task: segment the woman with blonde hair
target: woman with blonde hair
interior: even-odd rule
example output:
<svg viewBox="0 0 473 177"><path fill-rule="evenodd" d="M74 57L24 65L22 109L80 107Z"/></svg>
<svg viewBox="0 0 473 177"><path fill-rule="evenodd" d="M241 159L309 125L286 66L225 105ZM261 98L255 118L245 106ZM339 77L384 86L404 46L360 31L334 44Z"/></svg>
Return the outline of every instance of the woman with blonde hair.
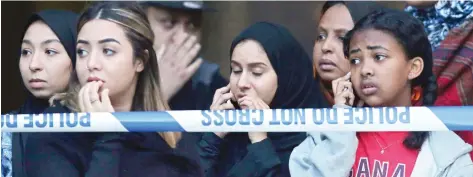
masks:
<svg viewBox="0 0 473 177"><path fill-rule="evenodd" d="M168 104L163 101L158 80L158 70L156 56L153 46L154 35L144 12L136 2L101 2L92 5L80 16L78 24L77 57L76 67L78 86L66 93L59 96L60 100L60 106L51 107L52 110L62 109L58 112L82 111L80 112L155 111L168 110ZM188 156L192 153L193 147L184 145L177 149L181 133L163 132L161 133L65 133L37 134L28 140L26 150L27 176L157 176L198 176L202 174L198 165Z"/></svg>

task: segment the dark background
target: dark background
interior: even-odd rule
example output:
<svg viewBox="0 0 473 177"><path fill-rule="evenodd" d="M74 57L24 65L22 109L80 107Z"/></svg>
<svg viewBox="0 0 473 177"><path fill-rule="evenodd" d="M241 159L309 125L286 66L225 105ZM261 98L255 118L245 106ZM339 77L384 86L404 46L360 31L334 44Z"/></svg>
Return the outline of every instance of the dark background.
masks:
<svg viewBox="0 0 473 177"><path fill-rule="evenodd" d="M229 74L229 48L231 41L238 33L251 24L258 21L268 21L282 24L288 28L304 47L311 57L312 53L312 48L316 33L316 24L323 1L287 1L289 2L277 1L272 2L264 1L245 1L241 1L221 2L205 2L210 6L215 8L219 11L204 14L202 45L204 58L221 65L221 73L227 78ZM79 13L84 9L88 2L84 1L38 1L34 2L28 1L15 2L11 1L1 1L1 10L2 16L1 23L3 27L1 31L2 55L1 80L2 84L1 99L2 104L1 109L1 113L3 114L18 108L23 102L25 98L25 93L18 66L18 60L20 47L21 33L24 29L26 21L31 14L40 10L53 8L71 10ZM384 5L395 8L404 8L404 2L389 1L391 2L379 2Z"/></svg>

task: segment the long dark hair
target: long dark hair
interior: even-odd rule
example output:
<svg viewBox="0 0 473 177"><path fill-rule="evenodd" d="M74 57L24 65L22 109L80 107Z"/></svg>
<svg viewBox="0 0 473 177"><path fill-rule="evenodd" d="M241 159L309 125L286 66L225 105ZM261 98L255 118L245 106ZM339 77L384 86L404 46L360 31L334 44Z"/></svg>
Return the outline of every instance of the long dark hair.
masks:
<svg viewBox="0 0 473 177"><path fill-rule="evenodd" d="M321 12L321 16L323 16L329 8L330 8L336 5L346 5L344 1L326 1L323 6Z"/></svg>
<svg viewBox="0 0 473 177"><path fill-rule="evenodd" d="M364 30L371 29L381 30L390 34L394 37L403 48L404 52L409 59L409 60L418 57L423 58L424 66L422 73L416 78L412 80L411 85L413 88L419 86L423 88L422 100L423 106L429 106L433 105L437 97L437 85L436 78L432 71L433 63L432 49L422 23L407 13L401 11L390 9L380 9L382 10L377 10L361 19L347 35L344 41L344 50L345 56L348 56L349 46L352 36L356 33ZM414 149L419 149L429 134L428 132L410 132L409 136L405 139L403 143L407 148Z"/></svg>

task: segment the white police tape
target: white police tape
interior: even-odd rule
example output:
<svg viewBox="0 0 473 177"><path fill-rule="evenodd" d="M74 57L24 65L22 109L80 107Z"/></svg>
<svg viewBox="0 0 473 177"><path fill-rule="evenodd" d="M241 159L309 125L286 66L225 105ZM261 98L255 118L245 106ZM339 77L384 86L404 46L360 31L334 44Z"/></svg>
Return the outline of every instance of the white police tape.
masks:
<svg viewBox="0 0 473 177"><path fill-rule="evenodd" d="M314 109L279 109L257 110L221 110L213 111L209 110L185 111L137 112L93 113L57 113L5 115L1 115L1 131L14 132L160 132L165 131L198 132L245 132L250 131L283 132L328 131L437 131L460 130L473 130L473 106L463 106L461 107L390 107L376 108L366 107L362 108Z"/></svg>

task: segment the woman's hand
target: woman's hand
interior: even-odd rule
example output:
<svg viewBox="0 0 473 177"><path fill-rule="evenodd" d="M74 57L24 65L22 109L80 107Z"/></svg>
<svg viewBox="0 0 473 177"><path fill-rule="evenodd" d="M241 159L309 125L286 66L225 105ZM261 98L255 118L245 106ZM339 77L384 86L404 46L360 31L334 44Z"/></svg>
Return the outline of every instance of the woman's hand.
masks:
<svg viewBox="0 0 473 177"><path fill-rule="evenodd" d="M234 105L231 103L231 99L235 97L234 96L232 92L230 90L230 85L228 85L226 86L216 90L214 95L212 104L210 107L211 110L222 110L235 109Z"/></svg>
<svg viewBox="0 0 473 177"><path fill-rule="evenodd" d="M355 100L355 96L353 92L352 84L350 80L351 73L349 72L348 74L342 77L332 81L332 87L334 95L334 99L335 105L353 106L354 100Z"/></svg>
<svg viewBox="0 0 473 177"><path fill-rule="evenodd" d="M103 82L99 81L93 81L95 82L90 82L86 84L86 85L82 87L79 93L79 104L81 112L114 112L114 109L111 103L109 96L109 90L107 89L101 89L103 85Z"/></svg>
<svg viewBox="0 0 473 177"><path fill-rule="evenodd" d="M222 110L235 109L234 105L229 101L233 98L235 98L230 90L230 85L227 85L227 86L217 89L214 95L212 104L210 107L211 110ZM214 132L217 136L223 139L228 133L229 132Z"/></svg>
<svg viewBox="0 0 473 177"><path fill-rule="evenodd" d="M270 107L262 100L258 97L255 97L245 96L237 100L241 108L246 109L260 109L258 110L265 109L270 109Z"/></svg>
<svg viewBox="0 0 473 177"><path fill-rule="evenodd" d="M241 107L247 109L256 109L260 110L265 109L270 109L270 107L262 100L258 97L254 97L246 96L239 99L238 98L238 103L240 106ZM248 132L249 140L250 138L251 143L256 143L262 141L267 138L267 132Z"/></svg>

